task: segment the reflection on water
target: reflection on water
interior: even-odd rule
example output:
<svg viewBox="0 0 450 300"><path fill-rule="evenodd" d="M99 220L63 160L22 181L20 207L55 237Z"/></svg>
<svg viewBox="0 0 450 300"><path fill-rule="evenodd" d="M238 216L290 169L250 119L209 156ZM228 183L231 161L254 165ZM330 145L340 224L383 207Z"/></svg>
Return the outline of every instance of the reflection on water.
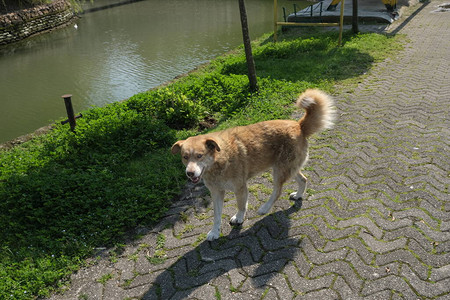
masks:
<svg viewBox="0 0 450 300"><path fill-rule="evenodd" d="M60 96L67 93L73 94L74 110L78 112L94 105L100 106L127 98L137 93L159 85L239 45L242 41L238 5L236 0L143 0L132 3L85 13L76 21L77 29L72 25L56 30L49 34L40 35L17 44L0 48L0 142L5 141L30 132L64 116L65 112L63 101ZM272 30L273 0L247 0L246 3L251 37L254 38ZM120 1L102 0L95 0L94 7L102 7Z"/></svg>

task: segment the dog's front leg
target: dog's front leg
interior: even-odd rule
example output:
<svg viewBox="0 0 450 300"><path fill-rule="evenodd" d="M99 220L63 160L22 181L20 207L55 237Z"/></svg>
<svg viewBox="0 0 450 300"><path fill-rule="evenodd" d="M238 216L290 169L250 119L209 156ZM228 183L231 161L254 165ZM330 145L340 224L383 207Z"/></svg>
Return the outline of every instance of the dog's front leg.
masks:
<svg viewBox="0 0 450 300"><path fill-rule="evenodd" d="M209 232L207 235L207 240L210 241L217 239L220 235L221 218L222 214L223 205L225 192L220 190L211 190L211 194L213 202L214 216L214 221L213 228Z"/></svg>

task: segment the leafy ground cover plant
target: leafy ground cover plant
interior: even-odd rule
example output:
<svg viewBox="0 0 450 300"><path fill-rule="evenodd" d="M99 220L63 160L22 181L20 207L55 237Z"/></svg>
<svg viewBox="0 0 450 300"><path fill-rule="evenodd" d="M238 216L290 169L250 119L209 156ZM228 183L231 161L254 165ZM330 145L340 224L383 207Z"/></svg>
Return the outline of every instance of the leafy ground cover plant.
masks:
<svg viewBox="0 0 450 300"><path fill-rule="evenodd" d="M92 255L95 247L107 247L124 241L125 232L139 225L149 226L158 221L170 205L184 181L184 174L178 158L171 155L169 149L173 142L199 131L201 122L206 118L216 120L217 126L213 130L270 119L287 118L292 113L294 98L307 87L318 87L332 93L335 84L353 80L369 70L372 63L383 58L399 48L399 39L377 34L344 35L344 47L337 48L336 33L309 33L299 37L297 30L283 35L284 40L276 44L269 42L270 36L263 37L253 46L260 88L258 93L249 93L244 54L242 49L214 60L210 65L167 86L133 96L127 101L89 110L83 113L84 117L78 120L76 133L70 132L66 126L58 126L47 134L7 151L0 152L0 299L29 299L48 295L72 272L81 266L85 258Z"/></svg>

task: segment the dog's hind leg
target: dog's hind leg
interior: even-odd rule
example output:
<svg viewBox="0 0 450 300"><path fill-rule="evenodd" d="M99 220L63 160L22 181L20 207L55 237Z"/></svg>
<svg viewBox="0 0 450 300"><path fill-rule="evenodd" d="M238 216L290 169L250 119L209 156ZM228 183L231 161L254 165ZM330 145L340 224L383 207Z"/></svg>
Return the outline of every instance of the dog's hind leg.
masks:
<svg viewBox="0 0 450 300"><path fill-rule="evenodd" d="M244 185L235 191L235 193L237 201L238 211L230 220L230 224L236 224L234 225L242 224L244 221L245 216L247 208L248 196L248 191L247 186L245 183Z"/></svg>
<svg viewBox="0 0 450 300"><path fill-rule="evenodd" d="M213 190L215 189L211 190L211 195L213 200L214 216L214 222L213 227L209 232L206 239L209 241L215 240L215 239L219 238L220 234L221 221L223 205L225 192L222 190Z"/></svg>
<svg viewBox="0 0 450 300"><path fill-rule="evenodd" d="M275 202L279 197L281 193L283 184L284 184L289 177L289 174L287 174L281 170L275 167L274 166L273 173L273 178L274 186L273 191L268 201L259 208L258 213L261 215L267 214L272 208Z"/></svg>
<svg viewBox="0 0 450 300"><path fill-rule="evenodd" d="M290 199L297 200L301 199L302 198L306 188L307 183L307 179L299 170L295 177L295 179L298 184L298 191L290 194Z"/></svg>

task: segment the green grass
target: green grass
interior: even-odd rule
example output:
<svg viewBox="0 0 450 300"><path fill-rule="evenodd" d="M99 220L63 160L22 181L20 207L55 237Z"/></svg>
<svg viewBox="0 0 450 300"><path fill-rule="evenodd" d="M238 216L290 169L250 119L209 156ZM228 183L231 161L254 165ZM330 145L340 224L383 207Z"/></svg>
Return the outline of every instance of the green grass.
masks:
<svg viewBox="0 0 450 300"><path fill-rule="evenodd" d="M59 125L49 133L0 154L0 299L31 299L48 295L89 257L95 247L107 247L123 243L127 232L139 225L150 226L159 220L171 204L171 199L177 195L185 179L179 158L170 154L170 145L177 140L205 130L205 119L218 124L213 130L278 118L287 118L293 111L295 98L306 88L317 87L332 93L337 83L355 81L371 68L372 64L400 49L399 38L376 34L344 35L344 46L337 49L337 34L333 32L323 33L312 32L300 36L293 30L282 35L278 44L270 43L270 36L265 36L253 44L258 77L259 93L249 93L243 49L217 59L208 66L163 88L135 95L127 101L89 110L77 122L77 134L68 131L68 126ZM160 250L153 263L163 263L165 237L161 235L154 246Z"/></svg>

